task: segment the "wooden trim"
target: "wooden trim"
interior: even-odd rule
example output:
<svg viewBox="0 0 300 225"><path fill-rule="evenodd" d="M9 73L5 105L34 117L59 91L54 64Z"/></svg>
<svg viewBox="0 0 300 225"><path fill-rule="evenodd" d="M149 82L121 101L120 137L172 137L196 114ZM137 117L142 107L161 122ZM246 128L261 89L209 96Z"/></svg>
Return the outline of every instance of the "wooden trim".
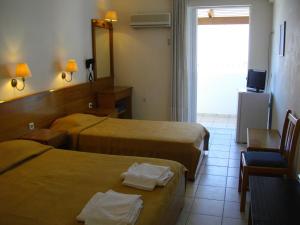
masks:
<svg viewBox="0 0 300 225"><path fill-rule="evenodd" d="M30 132L28 128L28 123L34 122L36 128L48 128L55 119L73 113L83 113L87 111L89 102L93 102L96 106L96 101L97 93L113 86L113 78L100 79L92 83L86 83L56 90L52 92L46 91L5 102L0 104L0 122L1 126L0 133L0 141L18 138Z"/></svg>
<svg viewBox="0 0 300 225"><path fill-rule="evenodd" d="M198 25L219 25L244 24L249 24L249 17L214 17L212 18L198 18Z"/></svg>
<svg viewBox="0 0 300 225"><path fill-rule="evenodd" d="M96 46L95 29L98 28L107 29L109 30L110 54L110 73L111 73L110 77L114 77L114 63L113 44L113 27L111 22L109 22L102 20L96 19L92 19L91 22L92 40L92 49L94 61L94 68L93 66L94 72L94 80L97 80L97 70L96 55L97 53ZM99 78L102 79L106 79L104 78Z"/></svg>

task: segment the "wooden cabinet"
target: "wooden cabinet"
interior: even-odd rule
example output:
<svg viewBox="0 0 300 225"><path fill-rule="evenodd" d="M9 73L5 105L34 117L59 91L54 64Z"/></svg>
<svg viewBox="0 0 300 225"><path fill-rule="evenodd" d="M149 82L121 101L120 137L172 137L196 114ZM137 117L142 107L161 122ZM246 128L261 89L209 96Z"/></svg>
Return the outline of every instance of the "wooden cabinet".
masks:
<svg viewBox="0 0 300 225"><path fill-rule="evenodd" d="M109 111L111 109L112 111L112 109L116 110L119 118L126 118L131 119L132 117L132 87L118 87L116 86L111 88L100 91L97 96L97 104L100 109L105 110L105 109Z"/></svg>

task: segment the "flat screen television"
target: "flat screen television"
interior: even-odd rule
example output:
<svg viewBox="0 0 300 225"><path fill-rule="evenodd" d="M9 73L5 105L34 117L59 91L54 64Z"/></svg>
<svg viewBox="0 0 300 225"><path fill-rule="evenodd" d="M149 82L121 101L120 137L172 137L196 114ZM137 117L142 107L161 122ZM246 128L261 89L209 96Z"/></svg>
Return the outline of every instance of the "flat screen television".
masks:
<svg viewBox="0 0 300 225"><path fill-rule="evenodd" d="M266 76L266 71L262 71L250 69L248 70L247 83L247 90L251 91L262 92L265 90Z"/></svg>

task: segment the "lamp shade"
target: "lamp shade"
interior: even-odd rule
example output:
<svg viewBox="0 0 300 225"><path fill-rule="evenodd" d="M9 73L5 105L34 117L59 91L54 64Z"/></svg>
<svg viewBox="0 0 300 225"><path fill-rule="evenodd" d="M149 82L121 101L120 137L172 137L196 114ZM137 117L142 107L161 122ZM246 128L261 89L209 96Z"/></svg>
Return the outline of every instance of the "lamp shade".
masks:
<svg viewBox="0 0 300 225"><path fill-rule="evenodd" d="M114 22L118 21L118 18L117 13L118 12L111 10L107 12L105 16L105 20L110 22Z"/></svg>
<svg viewBox="0 0 300 225"><path fill-rule="evenodd" d="M71 72L69 73L77 72L78 70L78 68L76 60L72 59L71 59L69 60L68 61L66 67L66 72Z"/></svg>
<svg viewBox="0 0 300 225"><path fill-rule="evenodd" d="M16 69L16 77L23 77L21 78L29 77L31 76L31 72L29 66L25 63L19 63L21 64L17 64Z"/></svg>

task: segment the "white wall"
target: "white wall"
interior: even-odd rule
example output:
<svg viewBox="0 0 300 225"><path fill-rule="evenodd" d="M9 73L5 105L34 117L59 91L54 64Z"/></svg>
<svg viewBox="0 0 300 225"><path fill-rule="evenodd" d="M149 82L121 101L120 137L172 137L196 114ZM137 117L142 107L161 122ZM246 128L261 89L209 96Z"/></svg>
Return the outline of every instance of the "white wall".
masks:
<svg viewBox="0 0 300 225"><path fill-rule="evenodd" d="M7 100L37 92L55 88L59 88L88 81L84 65L84 60L88 58L92 57L91 36L91 27L90 22L91 18L98 17L102 15L105 10L109 8L108 0L14 0L1 0L0 5L0 100ZM26 81L27 86L23 92L17 91L11 87L9 75L13 73L15 65L20 62L25 62L29 64L33 76ZM74 82L67 83L61 79L60 74L66 62L69 58L73 58L77 60L80 69L78 73L74 74Z"/></svg>
<svg viewBox="0 0 300 225"><path fill-rule="evenodd" d="M296 116L300 117L300 64L300 28L299 24L300 20L300 0L276 0L274 4L274 20L273 27L274 33L273 37L272 58L272 77L271 90L273 93L273 127L281 130L283 125L286 109L292 109ZM283 22L285 20L287 24L286 37L285 56L283 57L278 55L279 49L279 27ZM300 160L299 147L296 159L298 170L300 170Z"/></svg>
<svg viewBox="0 0 300 225"><path fill-rule="evenodd" d="M164 12L171 12L171 0L126 0L111 0L112 6L119 13L119 21L114 24L114 52L116 85L124 85L133 86L133 118L159 120L168 120L170 112L171 54L171 47L167 44L171 34L171 28L134 29L129 26L130 20L130 16L135 13Z"/></svg>
<svg viewBox="0 0 300 225"><path fill-rule="evenodd" d="M129 26L130 16L135 13L160 12L170 12L172 8L172 0L155 0L151 1L147 0L111 0L113 8L118 11L119 17L119 21L114 26L114 44L116 85L129 85L134 87L133 96L133 113L135 118L145 119L166 120L170 118L171 69L171 46L167 45L171 34L171 29L147 29L137 30L133 29ZM253 5L252 11L254 19L251 21L253 33L250 42L250 47L251 51L249 61L249 66L261 69L267 69L268 65L268 46L267 42L271 31L272 11L272 7L267 0L261 0L257 1L251 0L212 1L190 0L190 5L201 5L205 6L218 5Z"/></svg>

